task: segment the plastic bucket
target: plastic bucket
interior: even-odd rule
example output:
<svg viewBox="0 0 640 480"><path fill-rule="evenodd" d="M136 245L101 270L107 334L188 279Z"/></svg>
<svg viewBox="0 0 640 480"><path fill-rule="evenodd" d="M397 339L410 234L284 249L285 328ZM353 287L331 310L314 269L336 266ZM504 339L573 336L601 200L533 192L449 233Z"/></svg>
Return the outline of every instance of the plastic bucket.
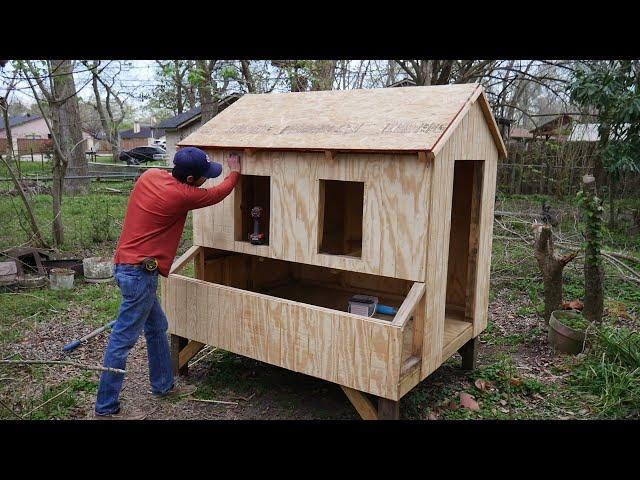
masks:
<svg viewBox="0 0 640 480"><path fill-rule="evenodd" d="M75 274L74 270L61 268L54 268L50 270L49 279L50 283L50 287L52 290L56 290L73 289L74 276Z"/></svg>

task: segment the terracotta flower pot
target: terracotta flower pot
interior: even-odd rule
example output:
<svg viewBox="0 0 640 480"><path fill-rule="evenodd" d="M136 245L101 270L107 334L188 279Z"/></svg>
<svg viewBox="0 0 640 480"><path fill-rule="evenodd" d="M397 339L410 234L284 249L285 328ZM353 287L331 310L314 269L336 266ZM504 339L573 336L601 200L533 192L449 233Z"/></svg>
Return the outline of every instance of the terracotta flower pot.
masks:
<svg viewBox="0 0 640 480"><path fill-rule="evenodd" d="M549 323L548 334L548 340L555 350L571 354L577 354L583 352L584 344L586 337L586 330L578 330L570 327L561 322L563 316L581 317L580 313L572 311L558 310L552 312Z"/></svg>

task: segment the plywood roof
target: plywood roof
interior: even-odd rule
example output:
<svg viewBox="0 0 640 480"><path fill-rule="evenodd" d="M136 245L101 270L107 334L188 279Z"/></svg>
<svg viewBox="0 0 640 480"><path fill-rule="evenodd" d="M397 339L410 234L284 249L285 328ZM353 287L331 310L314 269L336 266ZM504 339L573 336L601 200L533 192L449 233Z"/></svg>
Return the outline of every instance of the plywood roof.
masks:
<svg viewBox="0 0 640 480"><path fill-rule="evenodd" d="M461 116L482 93L482 87L478 84L395 88L246 95L183 140L177 145L234 149L253 148L257 149L375 151L431 151L457 117Z"/></svg>

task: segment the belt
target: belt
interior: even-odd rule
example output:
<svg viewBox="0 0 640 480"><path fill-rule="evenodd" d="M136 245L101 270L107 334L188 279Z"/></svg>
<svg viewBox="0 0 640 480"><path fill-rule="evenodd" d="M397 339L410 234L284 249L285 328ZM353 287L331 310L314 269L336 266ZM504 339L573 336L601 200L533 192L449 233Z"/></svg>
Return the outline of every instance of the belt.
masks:
<svg viewBox="0 0 640 480"><path fill-rule="evenodd" d="M151 272L158 270L158 263L156 259L152 257L146 257L141 263L135 264L127 264L123 263L122 265L132 266L133 267L142 269Z"/></svg>

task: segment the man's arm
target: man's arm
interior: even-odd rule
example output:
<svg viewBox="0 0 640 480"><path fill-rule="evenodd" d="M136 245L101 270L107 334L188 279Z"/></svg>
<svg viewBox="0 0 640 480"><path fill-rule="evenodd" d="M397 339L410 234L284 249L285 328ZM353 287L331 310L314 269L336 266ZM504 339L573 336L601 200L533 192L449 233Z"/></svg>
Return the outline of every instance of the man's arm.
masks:
<svg viewBox="0 0 640 480"><path fill-rule="evenodd" d="M241 167L240 158L237 154L230 154L228 162L231 172L222 183L214 187L205 189L197 188L189 188L186 190L187 210L197 209L216 204L223 200L226 196L230 194L240 178Z"/></svg>

